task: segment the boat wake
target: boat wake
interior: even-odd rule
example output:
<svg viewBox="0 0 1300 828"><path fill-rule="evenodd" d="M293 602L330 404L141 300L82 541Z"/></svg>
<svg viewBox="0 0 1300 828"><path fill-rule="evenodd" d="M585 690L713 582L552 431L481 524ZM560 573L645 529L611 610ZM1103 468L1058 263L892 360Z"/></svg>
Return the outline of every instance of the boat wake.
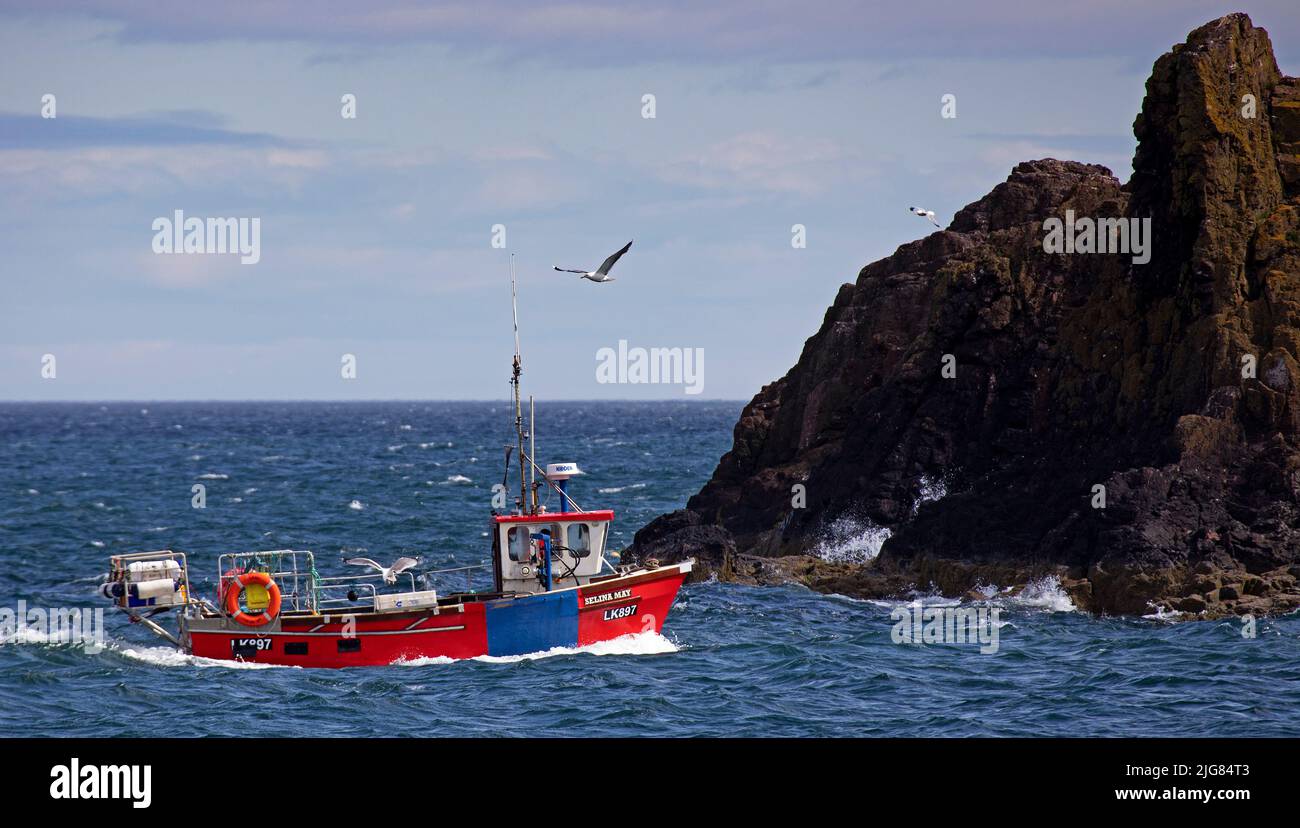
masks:
<svg viewBox="0 0 1300 828"><path fill-rule="evenodd" d="M302 669L293 665L282 665L229 660L221 660L189 655L173 648L164 646L148 647L126 647L111 643L105 648L131 660L162 667L212 667L230 669L269 669L273 668L292 669Z"/></svg>
<svg viewBox="0 0 1300 828"><path fill-rule="evenodd" d="M279 665L227 660L219 660L189 655L169 646L135 646L109 640L88 648L84 642L69 635L66 631L54 634L49 634L28 628L9 634L0 635L0 646L13 646L18 645L39 647L84 649L87 655L98 656L109 652L133 661L165 667L193 666L238 669L260 669L274 667L288 666L292 669L299 669L291 665Z"/></svg>
<svg viewBox="0 0 1300 828"><path fill-rule="evenodd" d="M16 628L0 627L0 646L69 646L78 647L83 645L83 641L74 630L64 629L49 633L29 627Z"/></svg>
<svg viewBox="0 0 1300 828"><path fill-rule="evenodd" d="M514 663L560 656L584 654L597 656L618 655L655 655L679 652L677 645L657 632L648 632L622 636L618 638L576 647L556 647L543 651L519 655L503 656L478 656L467 660L488 663ZM447 656L394 661L392 665L412 667L439 664L452 664L458 661Z"/></svg>
<svg viewBox="0 0 1300 828"><path fill-rule="evenodd" d="M678 646L660 634L651 632L634 634L578 647L557 647L544 651L512 656L480 656L467 660L489 663L512 663L561 656L582 654L600 656L614 655L633 656L666 654L678 652ZM129 660L160 667L189 667L237 669L303 669L295 665L284 665L216 659L190 655L168 646L135 646L109 641L94 655L111 652ZM58 636L48 636L30 629L0 639L0 644L48 646L82 646L78 643ZM393 666L415 667L437 664L452 664L461 660L445 657L424 657L415 659L394 661Z"/></svg>

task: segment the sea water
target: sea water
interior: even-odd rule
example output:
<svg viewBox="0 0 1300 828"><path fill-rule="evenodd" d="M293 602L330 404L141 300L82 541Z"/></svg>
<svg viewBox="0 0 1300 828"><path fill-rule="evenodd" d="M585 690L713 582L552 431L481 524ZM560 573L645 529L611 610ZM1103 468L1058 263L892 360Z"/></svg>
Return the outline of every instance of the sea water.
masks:
<svg viewBox="0 0 1300 828"><path fill-rule="evenodd" d="M421 659L386 667L331 670L260 666L187 657L110 609L102 649L32 630L0 635L0 735L147 736L164 721L169 735L351 735L964 736L968 735L1233 736L1300 735L1300 617L1260 619L1249 632L1239 620L1182 622L1178 617L1097 618L1078 611L1050 578L1012 597L1001 584L986 585L984 602L999 620L996 653L974 644L894 643L897 609L954 602L931 595L926 584L898 601L866 601L789 586L757 587L705 581L684 587L662 634L507 658ZM109 555L168 548L188 553L195 588L210 597L219 553L284 548L314 550L322 574L342 574L341 557L364 555L386 563L401 555L420 555L428 568L486 563L493 484L501 483L513 417L506 402L0 404L0 607L104 607L95 593ZM707 480L730 441L740 402L685 401L641 403L551 403L539 406L539 434L545 462L575 461L588 473L569 489L582 507L615 509L612 549L657 515L680 507ZM885 538L878 527L838 525L816 548L837 559L871 560Z"/></svg>

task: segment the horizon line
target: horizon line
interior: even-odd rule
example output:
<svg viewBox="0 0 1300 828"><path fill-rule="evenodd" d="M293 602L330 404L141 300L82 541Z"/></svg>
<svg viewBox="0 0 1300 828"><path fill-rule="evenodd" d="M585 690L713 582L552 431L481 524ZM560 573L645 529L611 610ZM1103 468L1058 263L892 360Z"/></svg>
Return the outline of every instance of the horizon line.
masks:
<svg viewBox="0 0 1300 828"><path fill-rule="evenodd" d="M0 400L0 405L58 404L161 404L212 403L474 403L513 404L513 399L473 398L449 398L439 399L393 398L339 399L311 398L238 398L143 399L119 398L115 399L74 399L62 400L40 399L22 399ZM702 403L719 402L750 402L746 398L701 398L684 396L680 398L657 398L639 399L631 398L609 399L581 398L560 398L548 400L546 404L565 403L653 403L680 402Z"/></svg>

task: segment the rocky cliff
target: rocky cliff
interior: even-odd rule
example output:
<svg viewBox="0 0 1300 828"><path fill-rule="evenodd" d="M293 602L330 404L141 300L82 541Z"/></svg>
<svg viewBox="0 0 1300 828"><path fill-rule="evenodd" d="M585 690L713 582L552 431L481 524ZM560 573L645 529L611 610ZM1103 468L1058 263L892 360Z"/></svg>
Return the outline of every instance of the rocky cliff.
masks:
<svg viewBox="0 0 1300 828"><path fill-rule="evenodd" d="M1124 185L1103 167L1050 159L1022 163L989 194L957 213L950 226L863 268L854 284L844 285L793 369L753 397L735 427L733 447L686 509L658 518L635 536L631 557L698 558L702 575L763 582L794 579L822 591L870 597L933 589L957 596L983 585L1018 586L1045 575L1058 576L1078 605L1097 612L1146 614L1158 609L1211 614L1278 611L1300 606L1300 83L1279 73L1267 34L1241 13L1210 22L1156 61L1134 129L1138 142L1132 179ZM1085 252L1046 252L1047 222L1070 217L1149 219L1149 256ZM1107 229L1112 248L1123 242L1116 229Z"/></svg>

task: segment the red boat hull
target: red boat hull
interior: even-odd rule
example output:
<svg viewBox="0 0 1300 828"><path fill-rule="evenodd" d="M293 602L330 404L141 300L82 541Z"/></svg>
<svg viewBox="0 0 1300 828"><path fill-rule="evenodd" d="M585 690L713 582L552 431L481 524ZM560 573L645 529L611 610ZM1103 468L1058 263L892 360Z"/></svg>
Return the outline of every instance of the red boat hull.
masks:
<svg viewBox="0 0 1300 828"><path fill-rule="evenodd" d="M541 652L557 647L576 647L644 632L660 633L678 591L691 567L687 564L611 579L581 587L522 597L469 601L451 606L402 612L283 616L272 629L234 628L223 618L193 622L185 632L191 653L199 657L305 667L375 666L428 658L466 659L482 656L510 656Z"/></svg>

